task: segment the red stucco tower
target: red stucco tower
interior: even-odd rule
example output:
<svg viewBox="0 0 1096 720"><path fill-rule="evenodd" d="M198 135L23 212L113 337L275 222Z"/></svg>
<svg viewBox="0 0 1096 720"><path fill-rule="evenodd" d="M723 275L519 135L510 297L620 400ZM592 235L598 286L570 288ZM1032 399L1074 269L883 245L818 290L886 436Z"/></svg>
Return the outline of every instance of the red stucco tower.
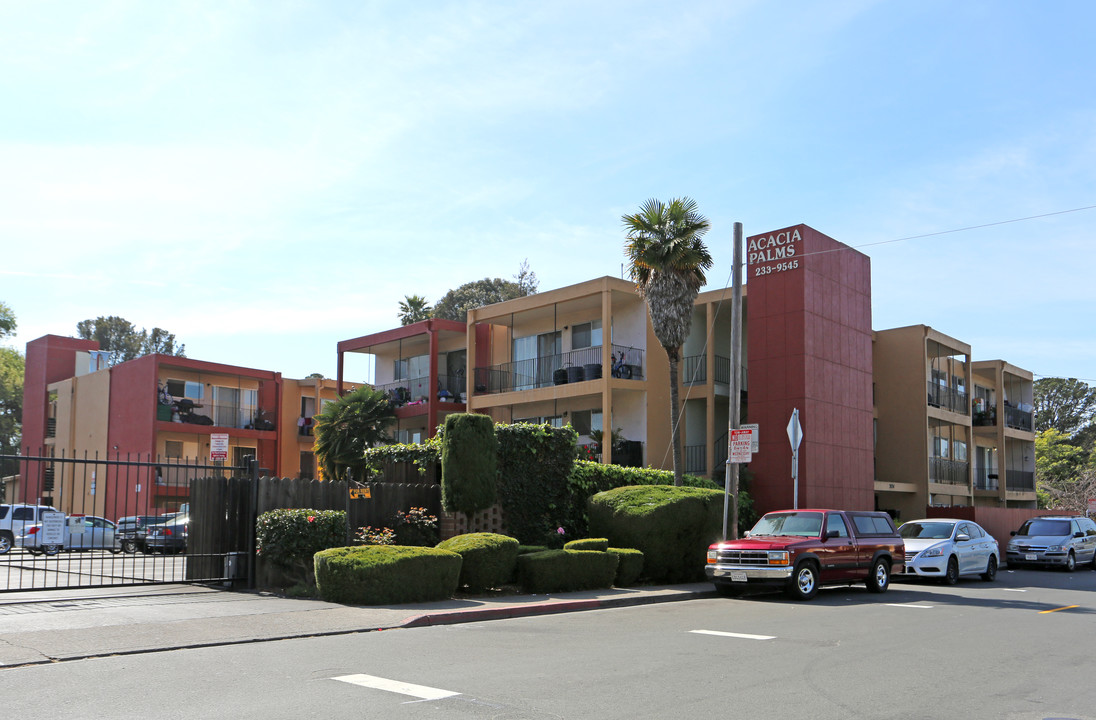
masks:
<svg viewBox="0 0 1096 720"><path fill-rule="evenodd" d="M748 421L759 424L760 445L749 466L755 477L750 488L759 512L793 507L792 456L786 429L794 408L798 409L804 437L799 450L798 507L829 507L845 509L872 509L874 502L870 258L803 224L747 238L748 303L747 307Z"/></svg>

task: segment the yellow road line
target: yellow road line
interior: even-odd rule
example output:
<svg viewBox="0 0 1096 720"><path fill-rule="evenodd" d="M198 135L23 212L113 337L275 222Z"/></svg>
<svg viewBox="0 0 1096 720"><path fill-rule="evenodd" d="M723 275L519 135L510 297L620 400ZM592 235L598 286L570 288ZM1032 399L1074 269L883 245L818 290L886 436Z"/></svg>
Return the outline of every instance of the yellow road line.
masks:
<svg viewBox="0 0 1096 720"><path fill-rule="evenodd" d="M1070 605L1072 606L1067 606L1053 609L1049 610L1042 611L1038 614L1044 614L1056 612L1062 610L1066 610L1076 608L1080 606L1076 605Z"/></svg>

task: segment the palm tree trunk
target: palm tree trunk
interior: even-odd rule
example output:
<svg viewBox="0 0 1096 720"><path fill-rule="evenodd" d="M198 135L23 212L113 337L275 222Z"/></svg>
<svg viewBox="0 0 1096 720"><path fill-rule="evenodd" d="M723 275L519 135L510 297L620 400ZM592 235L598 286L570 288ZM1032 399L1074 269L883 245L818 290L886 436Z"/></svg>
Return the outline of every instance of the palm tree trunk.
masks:
<svg viewBox="0 0 1096 720"><path fill-rule="evenodd" d="M680 413L678 378L678 361L675 354L669 354L670 398L671 406L670 413L672 436L672 446L674 477L674 485L678 487L683 486L682 450L680 440L680 429L679 425Z"/></svg>

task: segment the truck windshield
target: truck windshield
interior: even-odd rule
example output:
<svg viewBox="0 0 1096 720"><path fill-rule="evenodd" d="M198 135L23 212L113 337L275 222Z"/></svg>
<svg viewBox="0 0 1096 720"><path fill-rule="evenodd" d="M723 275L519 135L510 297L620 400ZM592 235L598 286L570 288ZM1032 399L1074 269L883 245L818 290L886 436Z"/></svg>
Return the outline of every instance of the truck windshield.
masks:
<svg viewBox="0 0 1096 720"><path fill-rule="evenodd" d="M771 513L762 517L750 532L751 537L770 535L814 537L819 535L822 527L823 517L822 513L814 512L793 512L789 513Z"/></svg>

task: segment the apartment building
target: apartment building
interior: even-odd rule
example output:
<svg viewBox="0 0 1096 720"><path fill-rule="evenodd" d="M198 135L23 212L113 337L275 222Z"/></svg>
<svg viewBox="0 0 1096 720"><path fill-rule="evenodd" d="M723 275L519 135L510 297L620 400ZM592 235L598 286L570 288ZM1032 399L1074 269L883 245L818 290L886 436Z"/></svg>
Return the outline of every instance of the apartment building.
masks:
<svg viewBox="0 0 1096 720"><path fill-rule="evenodd" d="M94 467L82 482L63 484L61 476L66 466L62 463L36 465L36 476L22 478L21 494L24 499L58 503L59 510L87 512L89 508L140 508L143 512L172 510L187 502L190 478L209 472L192 466L209 464L212 434L228 435L228 465L243 465L246 457L255 457L264 473L293 476L312 472L310 422L318 403L336 396L333 381L315 379L286 381L276 372L160 354L148 355L110 367L94 341L48 335L28 343L24 394L23 455L48 457L156 462L156 467L141 466L116 477L96 477Z"/></svg>
<svg viewBox="0 0 1096 720"><path fill-rule="evenodd" d="M968 506L1034 509L1037 504L1034 480L1033 374L1002 361L971 361L971 346L923 324L875 332L873 347L875 413L876 503L881 508L895 510L900 517L922 516L926 507Z"/></svg>
<svg viewBox="0 0 1096 720"><path fill-rule="evenodd" d="M388 394L394 406L397 419L391 432L397 442L418 443L434 435L448 413L466 411L467 361L469 353L466 341L466 323L440 319L432 319L340 342L337 346L338 358L336 388L341 395L349 387L344 380L347 352L367 356L375 368L374 388Z"/></svg>

